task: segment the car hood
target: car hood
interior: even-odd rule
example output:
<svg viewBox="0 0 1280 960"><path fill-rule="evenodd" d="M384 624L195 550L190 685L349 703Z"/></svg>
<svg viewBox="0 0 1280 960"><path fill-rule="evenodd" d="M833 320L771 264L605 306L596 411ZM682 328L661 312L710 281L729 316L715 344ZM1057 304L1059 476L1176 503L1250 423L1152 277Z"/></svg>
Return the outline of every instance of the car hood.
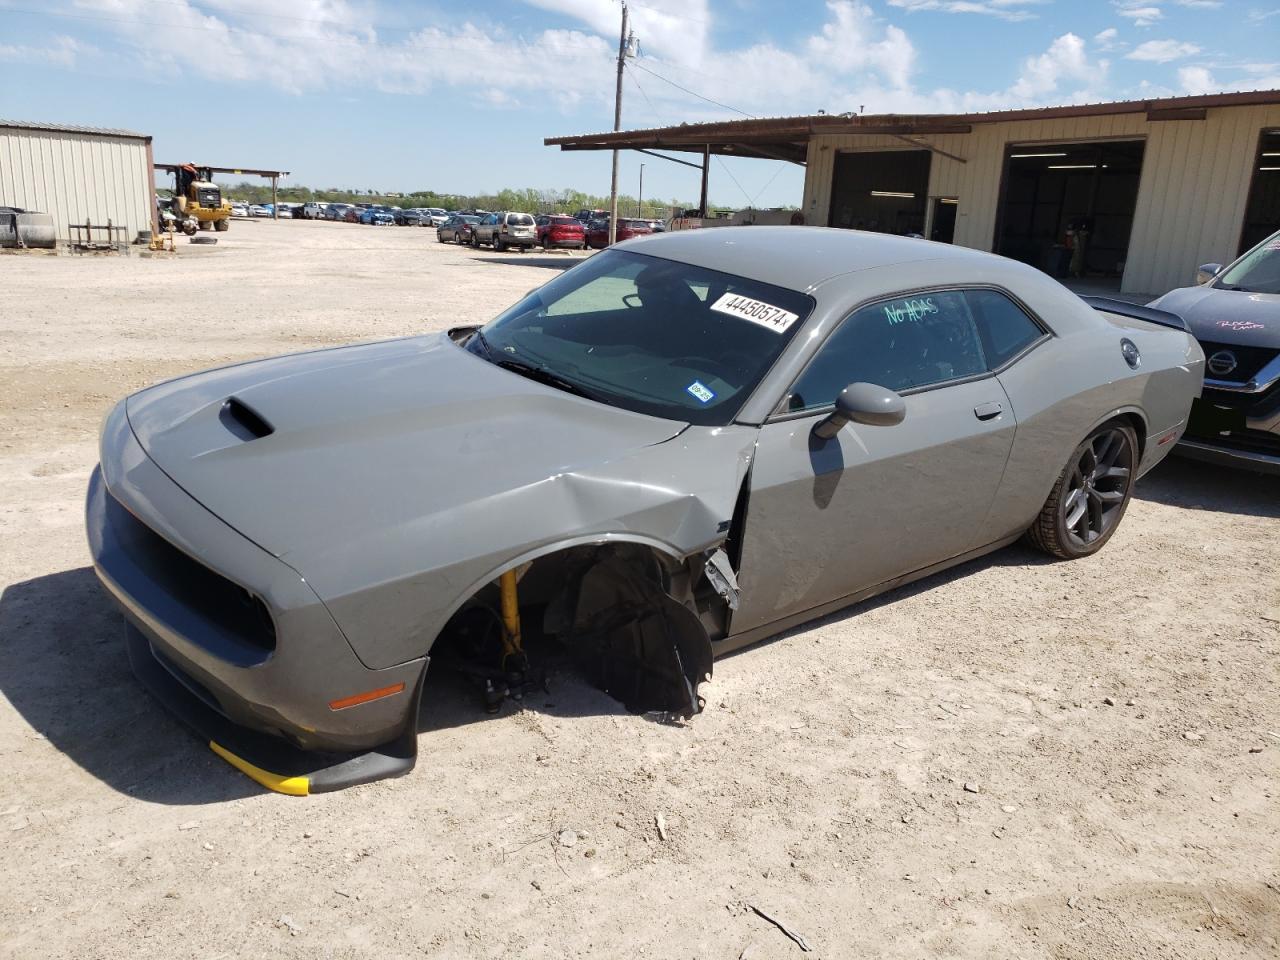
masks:
<svg viewBox="0 0 1280 960"><path fill-rule="evenodd" d="M489 364L441 334L288 356L209 371L155 386L129 397L126 408L133 431L148 455L186 492L235 529L306 575L311 561L372 535L393 537L437 517L566 472L595 467L677 435L686 424L632 413L571 395Z"/></svg>
<svg viewBox="0 0 1280 960"><path fill-rule="evenodd" d="M1183 318L1196 338L1200 340L1244 346L1280 348L1280 295L1225 290L1207 286L1179 288L1152 302L1150 306L1171 312Z"/></svg>

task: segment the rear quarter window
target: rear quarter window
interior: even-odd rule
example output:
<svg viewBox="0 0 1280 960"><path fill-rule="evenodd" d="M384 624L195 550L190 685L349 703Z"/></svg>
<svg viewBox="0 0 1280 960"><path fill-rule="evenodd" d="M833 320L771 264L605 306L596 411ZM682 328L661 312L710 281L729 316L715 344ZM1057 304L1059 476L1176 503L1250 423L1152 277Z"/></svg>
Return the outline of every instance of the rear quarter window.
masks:
<svg viewBox="0 0 1280 960"><path fill-rule="evenodd" d="M997 369L1044 336L1044 331L1009 297L997 290L977 289L964 292L982 341L988 368Z"/></svg>

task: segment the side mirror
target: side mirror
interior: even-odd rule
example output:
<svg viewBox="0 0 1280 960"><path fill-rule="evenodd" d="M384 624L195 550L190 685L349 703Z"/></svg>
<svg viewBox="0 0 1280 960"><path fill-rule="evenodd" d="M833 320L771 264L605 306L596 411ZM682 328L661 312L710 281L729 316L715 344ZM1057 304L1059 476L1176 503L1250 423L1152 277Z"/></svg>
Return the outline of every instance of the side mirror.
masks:
<svg viewBox="0 0 1280 960"><path fill-rule="evenodd" d="M849 421L872 426L891 426L902 422L906 414L905 401L899 394L883 386L862 382L857 382L849 385L835 398L835 410L814 428L815 434L823 439L833 439Z"/></svg>
<svg viewBox="0 0 1280 960"><path fill-rule="evenodd" d="M1216 277L1223 270L1223 265L1219 263L1208 263L1200 265L1197 269L1196 278L1196 285L1202 285L1208 283Z"/></svg>

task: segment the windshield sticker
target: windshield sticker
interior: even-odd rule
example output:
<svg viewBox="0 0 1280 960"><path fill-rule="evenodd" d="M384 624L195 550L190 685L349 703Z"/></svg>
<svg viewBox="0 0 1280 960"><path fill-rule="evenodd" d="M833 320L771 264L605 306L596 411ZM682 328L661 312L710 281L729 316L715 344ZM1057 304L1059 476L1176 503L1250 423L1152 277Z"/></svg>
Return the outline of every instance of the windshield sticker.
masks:
<svg viewBox="0 0 1280 960"><path fill-rule="evenodd" d="M1265 329L1265 324L1244 320L1218 320L1217 327L1234 331L1243 331Z"/></svg>
<svg viewBox="0 0 1280 960"><path fill-rule="evenodd" d="M907 322L917 322L925 316L938 313L939 309L935 304L932 297L926 297L892 301L883 305L883 310L891 326Z"/></svg>
<svg viewBox="0 0 1280 960"><path fill-rule="evenodd" d="M727 292L711 305L711 309L750 321L780 334L784 332L798 319L798 315L767 303Z"/></svg>
<svg viewBox="0 0 1280 960"><path fill-rule="evenodd" d="M711 401L716 395L714 392L700 382L696 380L685 389L689 393L702 403L705 404Z"/></svg>

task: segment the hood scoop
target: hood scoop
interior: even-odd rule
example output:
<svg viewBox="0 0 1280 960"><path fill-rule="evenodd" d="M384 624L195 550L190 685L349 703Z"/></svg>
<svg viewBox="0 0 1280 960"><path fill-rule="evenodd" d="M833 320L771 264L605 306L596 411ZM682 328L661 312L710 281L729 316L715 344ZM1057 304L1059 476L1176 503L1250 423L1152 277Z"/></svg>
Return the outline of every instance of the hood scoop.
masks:
<svg viewBox="0 0 1280 960"><path fill-rule="evenodd" d="M219 421L234 435L245 442L271 435L274 431L272 425L253 409L234 396L227 399L222 405L219 411Z"/></svg>

